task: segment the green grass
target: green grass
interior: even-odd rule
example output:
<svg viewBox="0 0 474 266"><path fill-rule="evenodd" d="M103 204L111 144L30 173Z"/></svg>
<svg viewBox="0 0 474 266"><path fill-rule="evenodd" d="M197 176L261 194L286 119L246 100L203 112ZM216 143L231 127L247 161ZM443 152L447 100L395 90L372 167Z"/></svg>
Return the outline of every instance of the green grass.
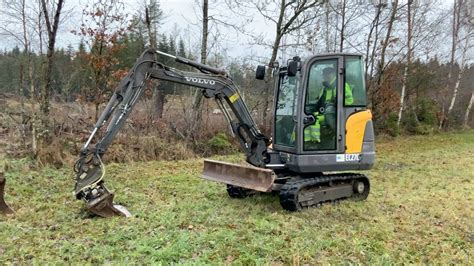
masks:
<svg viewBox="0 0 474 266"><path fill-rule="evenodd" d="M72 193L73 182L71 169L50 169L30 170L27 161L10 161L7 176L7 200L17 212L14 216L0 218L0 263L128 263L148 263L152 262L200 264L206 263L267 264L331 263L388 263L392 262L472 264L474 233L474 131L460 133L379 141L376 168L365 173L371 178L372 192L366 202L345 202L293 213L282 210L277 196L260 195L245 199L230 199L223 185L199 179L203 160L175 161L163 161L127 164L110 164L107 168L107 185L116 191L116 202L125 205L135 216L131 218L100 219L87 213L82 202L74 200ZM239 156L230 156L229 160L237 160Z"/></svg>

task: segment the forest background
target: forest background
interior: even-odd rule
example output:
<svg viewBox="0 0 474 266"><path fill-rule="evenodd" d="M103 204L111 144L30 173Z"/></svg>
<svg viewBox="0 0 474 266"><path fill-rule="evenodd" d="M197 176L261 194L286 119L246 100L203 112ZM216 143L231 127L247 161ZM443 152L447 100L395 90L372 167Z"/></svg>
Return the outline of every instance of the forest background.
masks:
<svg viewBox="0 0 474 266"><path fill-rule="evenodd" d="M59 0L1 0L0 33L3 49L0 53L0 146L6 156L31 158L42 164L51 164L58 167L72 162L119 81L148 46L164 52L185 57L227 70L241 89L243 96L262 131L270 135L274 92L268 83L254 80L256 64L272 65L276 61L283 63L297 54L303 57L313 54L336 52L352 52L364 55L369 108L373 111L376 134L394 136L409 134L429 135L448 130L457 130L474 127L474 119L471 110L474 98L473 40L474 36L473 1L465 0L445 1L349 1L225 0L195 0L185 4L193 7L193 17L186 18L187 24L163 23L180 12L163 12L164 6L170 1L146 0L131 4L126 1L108 0L94 0L79 2ZM147 84L147 91L107 155L110 161L181 159L236 152L237 148L222 114L214 102L203 100L199 91L178 85L155 81ZM177 69L191 70L165 57L158 60Z"/></svg>

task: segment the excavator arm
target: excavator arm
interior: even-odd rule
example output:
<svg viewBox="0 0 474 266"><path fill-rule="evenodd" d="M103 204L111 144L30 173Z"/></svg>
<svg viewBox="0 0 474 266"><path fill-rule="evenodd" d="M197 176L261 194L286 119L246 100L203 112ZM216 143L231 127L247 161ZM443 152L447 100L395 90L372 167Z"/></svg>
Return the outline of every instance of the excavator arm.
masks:
<svg viewBox="0 0 474 266"><path fill-rule="evenodd" d="M250 114L246 105L241 96L237 87L225 71L205 65L180 57L174 56L151 49L144 51L129 72L121 81L96 123L91 134L82 148L78 159L74 167L76 184L74 191L76 198L86 200L87 208L92 212L103 217L107 217L119 215L126 216L130 215L124 208L113 204L113 193L108 190L104 184L105 169L102 158L115 137L120 130L144 91L146 82L151 79L155 79L187 85L201 89L204 97L215 99L229 122L233 133L238 138L240 145L246 156L247 162L257 167L265 168L270 159L267 150L270 140L260 132ZM175 61L198 69L201 73L181 71L162 64L155 59L158 54L173 57ZM229 106L234 115L235 119L231 117L225 105ZM93 144L94 139L98 141Z"/></svg>

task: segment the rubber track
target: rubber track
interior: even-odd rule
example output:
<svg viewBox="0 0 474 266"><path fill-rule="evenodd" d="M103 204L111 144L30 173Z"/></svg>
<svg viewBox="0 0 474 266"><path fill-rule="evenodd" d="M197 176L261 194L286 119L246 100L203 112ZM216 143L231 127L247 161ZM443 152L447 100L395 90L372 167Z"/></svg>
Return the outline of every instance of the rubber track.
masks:
<svg viewBox="0 0 474 266"><path fill-rule="evenodd" d="M240 187L227 184L227 189L228 195L232 198L245 198L252 195L256 193L256 191L253 191L253 190Z"/></svg>
<svg viewBox="0 0 474 266"><path fill-rule="evenodd" d="M367 177L361 174L345 173L347 174L342 174L326 175L318 177L310 178L303 179L295 181L289 181L283 185L280 191L280 202L282 207L287 210L292 211L296 211L301 209L301 207L313 207L319 205L324 202L319 202L315 204L308 206L301 206L298 200L298 193L304 188L308 187L322 184L326 184L329 182L345 181L350 180L365 179L368 185L364 193L360 194L354 194L351 199L359 200L363 200L367 197L370 190L370 184Z"/></svg>

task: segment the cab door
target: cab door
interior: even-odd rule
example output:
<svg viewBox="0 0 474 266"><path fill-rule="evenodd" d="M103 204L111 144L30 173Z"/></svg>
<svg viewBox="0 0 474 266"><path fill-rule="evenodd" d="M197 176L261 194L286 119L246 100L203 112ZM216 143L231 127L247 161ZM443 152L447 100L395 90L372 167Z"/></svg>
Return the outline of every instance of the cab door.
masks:
<svg viewBox="0 0 474 266"><path fill-rule="evenodd" d="M343 128L341 121L345 120L342 110L343 108L343 96L342 89L344 81L343 72L343 56L320 56L312 58L305 66L303 90L300 100L301 104L299 126L299 154L341 153L344 149L343 140Z"/></svg>

